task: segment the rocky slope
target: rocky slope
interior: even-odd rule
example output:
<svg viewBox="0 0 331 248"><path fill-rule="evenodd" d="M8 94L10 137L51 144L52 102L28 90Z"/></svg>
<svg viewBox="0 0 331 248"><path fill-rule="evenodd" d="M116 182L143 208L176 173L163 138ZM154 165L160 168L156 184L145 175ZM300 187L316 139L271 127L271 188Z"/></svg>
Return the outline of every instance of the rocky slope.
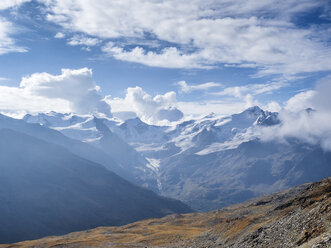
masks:
<svg viewBox="0 0 331 248"><path fill-rule="evenodd" d="M86 231L73 233L63 236L53 237L7 245L0 246L5 247L150 247L171 247L175 248L184 247L243 247L314 247L325 248L331 246L331 178L327 178L317 183L306 184L278 193L261 197L242 204L230 206L213 212L175 215L170 215L160 219L150 219L119 227L102 227Z"/></svg>

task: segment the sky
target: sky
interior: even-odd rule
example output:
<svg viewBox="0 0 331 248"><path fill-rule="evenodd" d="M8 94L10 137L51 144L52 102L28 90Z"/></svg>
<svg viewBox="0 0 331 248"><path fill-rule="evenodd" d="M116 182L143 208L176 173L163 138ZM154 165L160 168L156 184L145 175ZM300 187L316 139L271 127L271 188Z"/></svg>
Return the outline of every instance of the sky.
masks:
<svg viewBox="0 0 331 248"><path fill-rule="evenodd" d="M12 115L53 111L86 114L96 112L125 119L137 116L149 123L173 122L186 118L206 115L212 112L221 115L236 113L255 105L270 111L290 110L299 111L307 107L317 108L321 106L315 99L322 84L327 95L331 95L331 48L331 0L264 0L169 0L165 1L157 0L1 0L0 8L0 112Z"/></svg>

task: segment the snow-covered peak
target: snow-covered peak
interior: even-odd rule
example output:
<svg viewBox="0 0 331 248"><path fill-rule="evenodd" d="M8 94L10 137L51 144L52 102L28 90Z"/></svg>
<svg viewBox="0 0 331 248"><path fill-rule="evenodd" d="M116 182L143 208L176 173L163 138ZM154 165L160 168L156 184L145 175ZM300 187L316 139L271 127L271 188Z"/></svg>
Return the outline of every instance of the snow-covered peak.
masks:
<svg viewBox="0 0 331 248"><path fill-rule="evenodd" d="M130 143L155 143L164 142L166 138L165 135L166 130L170 127L164 126L162 126L150 125L142 121L137 117L137 118L127 120L125 122L118 126L113 128L113 131L119 135L125 140Z"/></svg>
<svg viewBox="0 0 331 248"><path fill-rule="evenodd" d="M96 117L102 120L103 124L122 139L135 147L137 151L145 151L149 158L153 158L153 151L158 153L158 157L162 153L169 155L166 151L170 149L172 154L189 150L195 153L204 154L209 151L215 151L218 149L231 149L239 145L243 142L247 141L256 137L254 130L259 126L274 125L279 123L278 114L264 111L258 106L254 106L240 113L222 117L218 116L213 112L199 119L195 119L184 121L172 127L168 126L163 126L149 125L138 118L129 119L124 122L120 122L113 119ZM23 118L28 122L33 123L38 123L58 130L70 137L87 142L93 142L97 141L103 137L103 133L97 126L94 115L87 115L61 114L52 112L47 114L27 115Z"/></svg>
<svg viewBox="0 0 331 248"><path fill-rule="evenodd" d="M82 116L76 115L72 113L65 113L67 114L57 113L53 111L52 112L46 113L41 113L34 115L28 114L23 117L23 121L24 120L29 123L38 123L45 126L50 127L65 127L77 124L78 123L83 122L92 117L87 115Z"/></svg>
<svg viewBox="0 0 331 248"><path fill-rule="evenodd" d="M24 116L24 120L29 123L39 123L39 124L59 131L71 138L77 139L84 142L93 142L96 140L100 139L102 135L98 129L97 131L95 120L94 122L95 115L79 115L71 113L67 113L63 114L61 113L51 112L47 113L41 113L34 115L28 114ZM121 122L109 118L105 118L104 121L106 125L110 128L119 124Z"/></svg>
<svg viewBox="0 0 331 248"><path fill-rule="evenodd" d="M208 152L213 152L218 150L232 149L244 142L256 138L255 127L261 125L272 125L277 124L278 119L277 113L271 113L263 110L257 106L254 106L240 113L224 117L217 117L214 113L197 120L187 121L180 124L170 133L172 137L171 141L175 142L176 146L180 147L182 152L189 149L198 153L196 154L205 154Z"/></svg>

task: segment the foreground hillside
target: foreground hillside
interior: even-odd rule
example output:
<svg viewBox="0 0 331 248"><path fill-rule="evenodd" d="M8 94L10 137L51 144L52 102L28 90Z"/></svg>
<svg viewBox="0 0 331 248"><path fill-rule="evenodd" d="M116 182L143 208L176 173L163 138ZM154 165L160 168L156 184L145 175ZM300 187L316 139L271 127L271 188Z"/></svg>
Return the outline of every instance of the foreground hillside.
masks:
<svg viewBox="0 0 331 248"><path fill-rule="evenodd" d="M23 242L11 245L4 245L0 247L133 247L320 247L331 247L331 177L317 183L301 185L295 188L278 193L258 198L245 203L228 207L208 213L198 213L178 215L172 215L159 219L151 219L119 227L102 227L87 231L79 232L57 237L49 237L39 240Z"/></svg>

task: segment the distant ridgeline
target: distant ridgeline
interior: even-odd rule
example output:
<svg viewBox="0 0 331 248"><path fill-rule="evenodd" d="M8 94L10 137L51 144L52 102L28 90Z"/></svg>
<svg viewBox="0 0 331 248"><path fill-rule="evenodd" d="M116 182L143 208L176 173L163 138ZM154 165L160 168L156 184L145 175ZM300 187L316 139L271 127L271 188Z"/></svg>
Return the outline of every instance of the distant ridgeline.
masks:
<svg viewBox="0 0 331 248"><path fill-rule="evenodd" d="M104 152L121 166L117 168L108 165L98 157L89 159L95 160L126 179L166 196L182 200L195 209L205 211L219 208L231 204L237 203L262 194L268 193L310 181L316 181L331 175L331 153L323 150L317 145L311 145L292 138L280 143L275 141L263 142L259 141L259 129L276 126L281 123L277 113L265 111L256 106L248 109L241 113L221 118L212 113L200 119L183 122L174 127L149 125L136 118L122 122L106 118L102 119L91 116L80 116L72 114L62 114L54 113L34 115L27 115L24 120L31 123L39 123L50 128L57 130L70 137L87 143ZM310 113L311 109L305 110Z"/></svg>

